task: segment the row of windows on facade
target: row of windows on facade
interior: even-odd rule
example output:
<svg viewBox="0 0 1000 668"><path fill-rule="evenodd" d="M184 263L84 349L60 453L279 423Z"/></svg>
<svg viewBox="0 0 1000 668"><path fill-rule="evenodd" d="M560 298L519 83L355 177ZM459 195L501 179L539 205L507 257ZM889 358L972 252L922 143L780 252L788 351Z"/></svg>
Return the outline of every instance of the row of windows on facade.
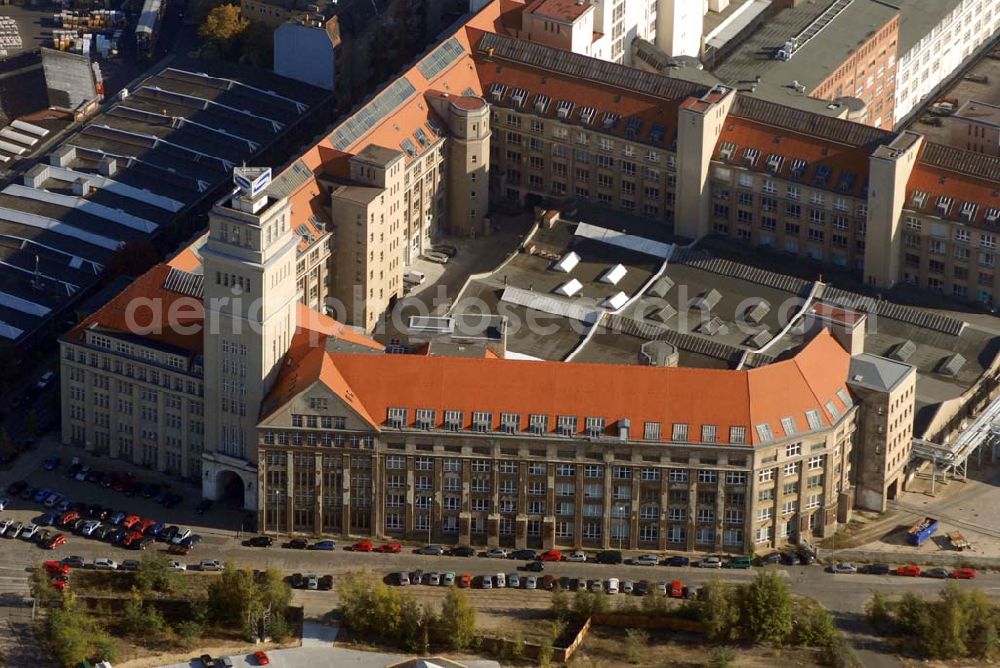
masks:
<svg viewBox="0 0 1000 668"><path fill-rule="evenodd" d="M142 365L137 365L117 359L111 359L107 357L67 348L66 359L102 369L118 375L181 392L201 396L203 390L202 383L161 372L155 369L148 369ZM78 382L85 382L86 370L76 367L70 367L68 373L71 380ZM107 377L93 372L91 382L95 386L108 383ZM119 392L130 392L130 384L118 381Z"/></svg>
<svg viewBox="0 0 1000 668"><path fill-rule="evenodd" d="M582 522L582 540L601 540L604 530L602 522ZM652 543L659 541L660 527L656 524L644 524L639 527L638 532L639 542ZM674 526L666 528L665 533L668 543L687 543L687 526ZM712 527L698 527L695 531L695 542L699 544L711 545L715 543L716 530ZM555 523L554 530L556 538L574 538L576 534L574 522L562 520ZM742 546L744 533L742 529L727 529L722 532L724 545L736 547ZM404 530L404 515L397 513L388 513L385 520L385 531L396 532ZM627 522L611 523L610 530L612 541L620 539L627 540L630 536L630 528ZM458 516L443 517L438 529L445 534L457 534L459 530ZM474 516L469 519L470 532L475 535L487 534L487 518ZM501 536L514 536L516 531L516 520L509 518L499 518L498 531ZM525 527L526 535L533 538L542 537L544 523L540 520L527 520ZM414 531L428 531L431 527L431 518L425 515L414 516Z"/></svg>
<svg viewBox="0 0 1000 668"><path fill-rule="evenodd" d="M789 200L796 201L804 200L804 195L808 195L809 203L816 207L826 208L828 200L826 192L804 189L801 185L784 183L784 197ZM829 200L830 208L836 212L849 214L853 212L858 217L863 219L867 217L867 203L851 198L837 196ZM749 190L756 190L758 185L754 174L737 169L737 186ZM714 181L732 185L733 170L727 167L715 166L712 174ZM765 177L759 184L759 190L765 195L776 195L778 191L778 183L774 180ZM712 192L715 199L728 200L730 195L729 188L713 181ZM740 203L747 201L746 207L753 203L745 198L752 193L738 191L738 196L744 196Z"/></svg>
<svg viewBox="0 0 1000 668"><path fill-rule="evenodd" d="M484 433L493 430L494 423L492 411L472 411L471 430ZM557 415L555 423L556 433L571 436L579 433L579 420L577 416ZM432 429L437 427L437 411L433 409L416 409L414 426L419 429ZM399 428L409 426L409 408L392 407L387 410L387 426ZM514 433L521 431L522 417L520 413L500 413L499 432ZM550 432L550 416L542 414L529 414L527 424L527 432L541 434ZM458 410L444 410L443 429L457 431L465 427L465 412ZM605 435L607 429L606 418L589 416L584 419L584 434L594 437ZM661 423L648 421L644 423L643 440L661 441ZM690 436L688 423L672 423L671 441L688 441ZM747 444L746 426L732 426L729 430L729 444ZM701 425L700 443L718 443L717 425ZM809 432L823 429L822 418L818 410L812 409L805 412ZM780 420L785 437L790 437L800 433L794 416L787 416ZM763 422L755 427L760 442L772 442L775 436L769 424ZM839 409L831 400L826 405L828 411L838 420L841 414ZM843 389L838 392L838 396L847 406L851 405L850 396Z"/></svg>
<svg viewBox="0 0 1000 668"><path fill-rule="evenodd" d="M90 345L134 358L186 371L188 361L186 357L159 352L146 347L119 341L107 336L91 333L88 338ZM78 354L80 362L84 361L84 351L78 351L71 347L67 347L66 356L67 360L74 361Z"/></svg>
<svg viewBox="0 0 1000 668"><path fill-rule="evenodd" d="M279 432L265 431L263 437L264 445L285 445L302 446L300 445L331 447L345 447L369 449L374 449L375 441L374 436L366 435L352 435L310 432L304 434L300 432Z"/></svg>

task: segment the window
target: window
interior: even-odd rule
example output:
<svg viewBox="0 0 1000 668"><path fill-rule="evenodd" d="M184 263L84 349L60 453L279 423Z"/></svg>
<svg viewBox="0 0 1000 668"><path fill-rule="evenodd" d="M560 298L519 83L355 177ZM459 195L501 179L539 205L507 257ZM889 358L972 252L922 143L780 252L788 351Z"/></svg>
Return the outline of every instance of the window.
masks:
<svg viewBox="0 0 1000 668"><path fill-rule="evenodd" d="M700 544L709 544L714 543L714 529L710 527L698 527L696 534L696 542Z"/></svg>
<svg viewBox="0 0 1000 668"><path fill-rule="evenodd" d="M632 468L625 466L616 466L612 468L612 474L614 479L623 480L632 478Z"/></svg>
<svg viewBox="0 0 1000 668"><path fill-rule="evenodd" d="M445 428L452 431L457 431L461 429L463 424L463 412L458 410L445 410Z"/></svg>
<svg viewBox="0 0 1000 668"><path fill-rule="evenodd" d="M644 427L644 440L659 440L660 436L660 423L656 422L645 422Z"/></svg>
<svg viewBox="0 0 1000 668"><path fill-rule="evenodd" d="M405 469L405 457L398 455L390 455L386 457L386 468L390 470L398 470Z"/></svg>
<svg viewBox="0 0 1000 668"><path fill-rule="evenodd" d="M473 430L479 432L488 432L492 425L492 412L477 411L473 411Z"/></svg>
<svg viewBox="0 0 1000 668"><path fill-rule="evenodd" d="M759 508L757 514L757 518L759 521L771 519L773 515L773 508L770 506L764 506L766 507Z"/></svg>
<svg viewBox="0 0 1000 668"><path fill-rule="evenodd" d="M775 472L775 468L770 468L759 471L758 476L759 482L765 482L770 481L774 479Z"/></svg>
<svg viewBox="0 0 1000 668"><path fill-rule="evenodd" d="M660 470L655 468L642 468L641 471L641 480L646 481L659 481L661 476L660 475Z"/></svg>
<svg viewBox="0 0 1000 668"><path fill-rule="evenodd" d="M698 475L698 483L716 483L718 479L718 472L713 470L699 470Z"/></svg>
<svg viewBox="0 0 1000 668"><path fill-rule="evenodd" d="M588 436L595 437L602 435L605 430L605 419L602 417L587 417L585 423L586 432Z"/></svg>
<svg viewBox="0 0 1000 668"><path fill-rule="evenodd" d="M671 468L673 469L669 469L669 482L674 483L688 483L688 471L685 469L675 469Z"/></svg>
<svg viewBox="0 0 1000 668"><path fill-rule="evenodd" d="M508 433L514 433L519 429L520 419L519 414L513 413L501 413L501 420L500 431Z"/></svg>
<svg viewBox="0 0 1000 668"><path fill-rule="evenodd" d="M762 526L757 529L757 542L768 542L772 541L773 537L773 526Z"/></svg>
<svg viewBox="0 0 1000 668"><path fill-rule="evenodd" d="M747 474L745 471L728 471L726 474L726 483L730 485L742 485L746 484Z"/></svg>
<svg viewBox="0 0 1000 668"><path fill-rule="evenodd" d="M731 444L746 444L746 428L742 426L734 426L730 428L730 435L729 440Z"/></svg>
<svg viewBox="0 0 1000 668"><path fill-rule="evenodd" d="M688 425L685 423L673 423L672 440L677 441L688 441Z"/></svg>
<svg viewBox="0 0 1000 668"><path fill-rule="evenodd" d="M528 514L544 514L545 510L545 504L544 500L532 500L528 502Z"/></svg>
<svg viewBox="0 0 1000 668"><path fill-rule="evenodd" d="M687 512L685 508L670 508L668 511L668 520L675 522L685 522L687 517Z"/></svg>
<svg viewBox="0 0 1000 668"><path fill-rule="evenodd" d="M578 420L576 416L561 416L563 415L557 417L557 430L559 434L570 436L576 433Z"/></svg>
<svg viewBox="0 0 1000 668"><path fill-rule="evenodd" d="M808 470L814 470L820 469L823 467L823 463L824 457L822 455L811 457L808 461Z"/></svg>
<svg viewBox="0 0 1000 668"><path fill-rule="evenodd" d="M785 464L784 469L784 475L795 475L799 473L800 467L800 462L793 462Z"/></svg>
<svg viewBox="0 0 1000 668"><path fill-rule="evenodd" d="M602 498L604 489L603 484L588 484L584 486L584 496L588 498Z"/></svg>
<svg viewBox="0 0 1000 668"><path fill-rule="evenodd" d="M528 471L529 475L538 476L544 476L547 474L546 467L545 463L533 463L528 463Z"/></svg>
<svg viewBox="0 0 1000 668"><path fill-rule="evenodd" d="M686 542L686 527L680 526L671 526L667 532L667 540L671 543L682 543Z"/></svg>
<svg viewBox="0 0 1000 668"><path fill-rule="evenodd" d="M717 429L716 425L703 425L701 435L701 441L705 443L716 443L716 435Z"/></svg>
<svg viewBox="0 0 1000 668"><path fill-rule="evenodd" d="M785 451L785 457L792 457L801 455L801 443L797 443L786 446Z"/></svg>
<svg viewBox="0 0 1000 668"><path fill-rule="evenodd" d="M697 521L700 522L707 523L714 522L715 515L714 509L708 508L699 508L697 512Z"/></svg>
<svg viewBox="0 0 1000 668"><path fill-rule="evenodd" d="M786 436L791 436L795 434L796 430L794 418L790 417L781 418L781 424Z"/></svg>
<svg viewBox="0 0 1000 668"><path fill-rule="evenodd" d="M792 514L798 511L798 500L790 500L784 502L782 509L782 514Z"/></svg>
<svg viewBox="0 0 1000 668"><path fill-rule="evenodd" d="M388 408L387 415L389 426L396 427L403 427L407 425L408 410L405 408Z"/></svg>
<svg viewBox="0 0 1000 668"><path fill-rule="evenodd" d="M472 471L475 473L489 473L492 469L490 460L482 459L473 459L472 462Z"/></svg>
<svg viewBox="0 0 1000 668"><path fill-rule="evenodd" d="M563 477L570 477L575 476L575 466L571 464L558 464L556 467L556 475Z"/></svg>
<svg viewBox="0 0 1000 668"><path fill-rule="evenodd" d="M584 477L590 479L603 478L603 467L599 465L586 465L584 468Z"/></svg>
<svg viewBox="0 0 1000 668"><path fill-rule="evenodd" d="M546 433L548 430L548 415L531 414L529 418L529 428L532 433Z"/></svg>

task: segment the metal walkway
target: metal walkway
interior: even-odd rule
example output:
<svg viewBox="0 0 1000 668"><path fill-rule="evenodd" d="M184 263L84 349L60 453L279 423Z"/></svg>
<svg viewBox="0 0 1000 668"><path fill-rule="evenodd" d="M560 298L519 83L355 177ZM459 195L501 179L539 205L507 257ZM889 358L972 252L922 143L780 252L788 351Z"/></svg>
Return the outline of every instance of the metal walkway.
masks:
<svg viewBox="0 0 1000 668"><path fill-rule="evenodd" d="M991 460L1000 457L1000 397L997 397L982 411L974 419L958 436L951 444L939 444L921 439L913 439L911 457L932 462L932 482L931 493L934 495L938 472L946 480L949 472L954 476L966 479L968 458L975 452L978 456L977 463L981 463L983 444L991 448Z"/></svg>

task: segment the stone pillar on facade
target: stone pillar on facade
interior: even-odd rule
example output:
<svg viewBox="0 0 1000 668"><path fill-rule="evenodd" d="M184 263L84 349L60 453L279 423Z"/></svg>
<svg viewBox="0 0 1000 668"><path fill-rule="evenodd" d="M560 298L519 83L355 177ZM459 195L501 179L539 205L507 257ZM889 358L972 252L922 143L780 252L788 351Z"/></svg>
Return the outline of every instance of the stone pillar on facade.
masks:
<svg viewBox="0 0 1000 668"><path fill-rule="evenodd" d="M404 505L404 519L403 524L404 536L412 540L415 534L415 504L417 492L415 488L414 456L407 456L405 459L406 491Z"/></svg>
<svg viewBox="0 0 1000 668"><path fill-rule="evenodd" d="M294 503L295 480L294 453L289 450L286 454L286 470L287 474L286 483L286 494L285 525L286 533L291 534L294 526L293 520L294 516Z"/></svg>
<svg viewBox="0 0 1000 668"><path fill-rule="evenodd" d="M642 501L641 496L641 487L640 483L641 469L637 466L632 468L632 496L630 505L629 526L629 547L634 550L639 548L639 524L640 510Z"/></svg>
<svg viewBox="0 0 1000 668"><path fill-rule="evenodd" d="M660 496L659 529L658 549L664 552L667 548L667 537L669 505L669 499L668 470L662 469L660 477Z"/></svg>
<svg viewBox="0 0 1000 668"><path fill-rule="evenodd" d="M324 471L322 463L323 454L319 451L314 453L314 493L313 534L316 535L323 533L324 499Z"/></svg>
<svg viewBox="0 0 1000 668"><path fill-rule="evenodd" d="M345 535L351 535L352 522L351 521L351 455L348 453L344 453L343 458L342 481L343 479L342 496L342 533Z"/></svg>
<svg viewBox="0 0 1000 668"><path fill-rule="evenodd" d="M572 547L577 550L582 548L583 542L583 527L585 519L583 512L584 507L587 501L585 494L585 470L583 466L578 466L576 470L576 476L574 480L575 495L574 500L574 514L573 516L574 528L572 539Z"/></svg>
<svg viewBox="0 0 1000 668"><path fill-rule="evenodd" d="M688 498L687 521L686 551L690 552L695 550L695 544L697 528L696 522L697 512L697 471L689 468L688 477Z"/></svg>
<svg viewBox="0 0 1000 668"><path fill-rule="evenodd" d="M500 516L499 513L490 513L487 517L486 527L487 531L487 545L499 545L500 538L499 533Z"/></svg>
<svg viewBox="0 0 1000 668"><path fill-rule="evenodd" d="M615 500L613 496L613 487L611 478L612 464L613 460L610 453L605 455L603 470L603 475L604 493L603 498L605 511L603 519L602 534L601 544L603 549L609 549L611 542L611 528L615 511Z"/></svg>
<svg viewBox="0 0 1000 668"><path fill-rule="evenodd" d="M369 529L368 534L373 537L381 535L384 527L383 506L382 500L384 496L380 490L384 490L384 469L381 457L377 456L373 449L369 457L370 466L369 487Z"/></svg>
<svg viewBox="0 0 1000 668"><path fill-rule="evenodd" d="M544 549L553 549L555 546L555 527L556 517L551 514L546 514L543 519L542 524L542 545Z"/></svg>
<svg viewBox="0 0 1000 668"><path fill-rule="evenodd" d="M431 507L428 514L431 530L430 536L432 541L436 541L441 540L442 515L443 511L443 482L444 478L443 469L443 459L439 457L434 457L433 462L432 480L433 488Z"/></svg>
<svg viewBox="0 0 1000 668"><path fill-rule="evenodd" d="M525 514L527 507L527 492L528 466L526 462L522 461L518 464L517 507L517 515L515 521L515 545L516 549L524 549L527 545L527 517Z"/></svg>
<svg viewBox="0 0 1000 668"><path fill-rule="evenodd" d="M725 510L725 472L719 471L717 475L715 515L715 534L714 551L719 552L725 550L724 539L725 520L724 516Z"/></svg>

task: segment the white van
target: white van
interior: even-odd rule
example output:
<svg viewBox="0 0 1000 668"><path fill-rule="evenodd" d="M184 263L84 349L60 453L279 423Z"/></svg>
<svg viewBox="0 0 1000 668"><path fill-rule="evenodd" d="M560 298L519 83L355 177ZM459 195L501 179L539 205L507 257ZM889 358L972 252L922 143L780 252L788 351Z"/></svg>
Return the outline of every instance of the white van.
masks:
<svg viewBox="0 0 1000 668"><path fill-rule="evenodd" d="M426 274L422 271L410 269L404 272L404 283L415 285L419 285L425 282L426 278Z"/></svg>
<svg viewBox="0 0 1000 668"><path fill-rule="evenodd" d="M494 577L494 588L506 588L506 577L504 573L497 573Z"/></svg>
<svg viewBox="0 0 1000 668"><path fill-rule="evenodd" d="M606 590L608 595L617 594L619 591L619 578L608 578L606 585Z"/></svg>

